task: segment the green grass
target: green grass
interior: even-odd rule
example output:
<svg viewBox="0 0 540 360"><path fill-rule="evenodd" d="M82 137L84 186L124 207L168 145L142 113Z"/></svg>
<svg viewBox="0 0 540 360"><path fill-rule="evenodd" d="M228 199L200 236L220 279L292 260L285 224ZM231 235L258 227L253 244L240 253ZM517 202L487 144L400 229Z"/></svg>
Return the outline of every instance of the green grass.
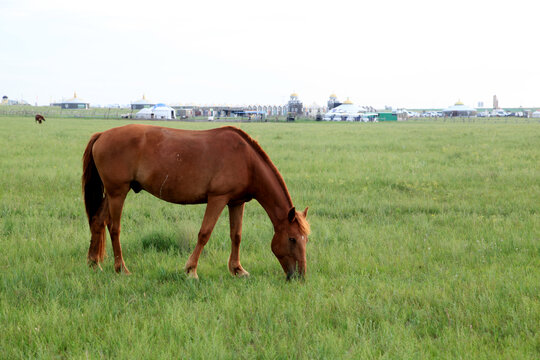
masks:
<svg viewBox="0 0 540 360"><path fill-rule="evenodd" d="M80 192L81 156L91 133L127 123L125 121L50 119L43 125L36 125L31 118L0 117L0 358L203 358L207 359L250 358L272 359L445 358L479 359L540 358L540 123L349 123L237 124L259 141L282 173L298 209L309 205L312 233L308 247L308 275L305 282L287 281L270 249L272 225L258 202L246 205L241 253L242 263L251 274L251 279L233 279L226 270L230 245L227 214L223 214L201 258L198 271L200 282L187 280L182 269L195 243L205 206L179 206L163 202L145 193L129 193L123 213L122 242L126 263L133 276L115 275L111 256L105 260L103 272L92 271L85 263L90 236ZM161 125L193 129L211 128L222 124L168 122Z"/></svg>

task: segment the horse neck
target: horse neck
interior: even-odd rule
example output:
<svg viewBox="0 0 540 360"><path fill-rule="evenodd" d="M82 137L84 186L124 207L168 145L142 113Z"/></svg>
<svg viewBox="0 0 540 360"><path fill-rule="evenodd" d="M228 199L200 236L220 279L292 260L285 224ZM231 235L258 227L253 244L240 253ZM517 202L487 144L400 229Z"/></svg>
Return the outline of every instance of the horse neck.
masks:
<svg viewBox="0 0 540 360"><path fill-rule="evenodd" d="M254 197L266 211L274 226L275 230L278 230L287 219L289 210L293 207L291 199L287 189L284 185L282 186L280 181L273 169L267 164L263 162L255 167L255 195Z"/></svg>

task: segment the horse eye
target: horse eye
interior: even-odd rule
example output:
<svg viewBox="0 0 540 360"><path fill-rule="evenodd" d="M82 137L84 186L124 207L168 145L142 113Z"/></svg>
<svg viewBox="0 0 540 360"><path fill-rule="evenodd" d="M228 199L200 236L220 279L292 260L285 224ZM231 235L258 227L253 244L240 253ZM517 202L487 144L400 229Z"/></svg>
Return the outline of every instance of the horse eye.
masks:
<svg viewBox="0 0 540 360"><path fill-rule="evenodd" d="M290 241L294 243L296 242L296 239L294 238L289 238L289 242Z"/></svg>

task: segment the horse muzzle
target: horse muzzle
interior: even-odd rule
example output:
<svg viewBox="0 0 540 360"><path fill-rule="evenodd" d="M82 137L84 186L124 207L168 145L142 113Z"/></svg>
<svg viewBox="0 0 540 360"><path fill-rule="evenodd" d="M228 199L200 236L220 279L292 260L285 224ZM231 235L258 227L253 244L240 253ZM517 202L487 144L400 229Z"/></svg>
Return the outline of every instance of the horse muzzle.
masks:
<svg viewBox="0 0 540 360"><path fill-rule="evenodd" d="M303 261L299 261L292 266L294 267L289 268L287 272L286 271L287 277L287 281L288 281L295 278L303 280L305 277L306 267L306 263Z"/></svg>

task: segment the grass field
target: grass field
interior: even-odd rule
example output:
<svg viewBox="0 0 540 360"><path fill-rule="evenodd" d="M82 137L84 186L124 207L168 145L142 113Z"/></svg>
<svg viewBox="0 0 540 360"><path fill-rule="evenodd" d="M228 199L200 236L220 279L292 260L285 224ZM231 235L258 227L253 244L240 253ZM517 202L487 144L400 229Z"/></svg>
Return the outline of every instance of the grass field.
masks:
<svg viewBox="0 0 540 360"><path fill-rule="evenodd" d="M195 242L205 206L181 206L165 203L145 193L129 193L123 213L122 242L126 263L133 276L116 275L111 255L105 260L103 272L89 270L85 260L90 237L80 190L81 156L91 133L127 123L108 120L49 119L41 127L29 118L1 117L0 126L0 358L114 358L270 359L449 358L475 359L540 358L540 123L359 123L238 124L261 143L283 175L297 209L310 205L311 234L308 249L308 274L306 280L288 282L270 248L273 227L260 205L251 201L246 207L241 257L250 279L231 278L226 267L230 248L227 212L223 214L199 262L200 281L187 280L182 269ZM159 125L195 129L215 127L222 124L167 122Z"/></svg>

